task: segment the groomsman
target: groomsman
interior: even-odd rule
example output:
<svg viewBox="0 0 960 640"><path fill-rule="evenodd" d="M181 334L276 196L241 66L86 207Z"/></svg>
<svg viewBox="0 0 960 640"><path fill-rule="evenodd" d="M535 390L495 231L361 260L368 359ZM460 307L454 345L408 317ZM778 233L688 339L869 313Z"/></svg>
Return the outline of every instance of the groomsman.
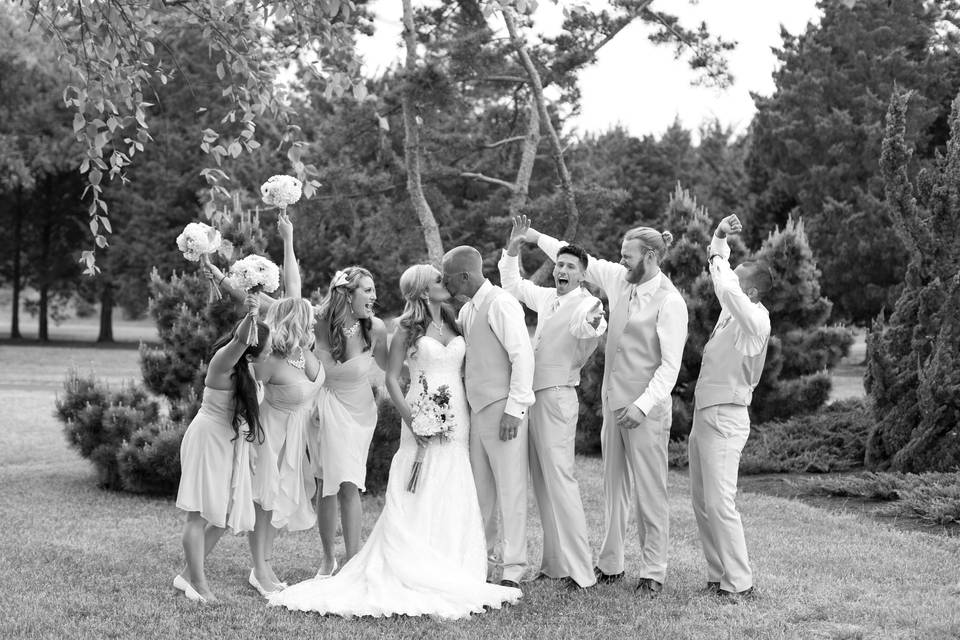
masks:
<svg viewBox="0 0 960 640"><path fill-rule="evenodd" d="M518 253L530 224L525 215L514 218L512 233L498 265L502 287L530 309L538 313L538 323L533 337L534 353L533 388L536 400L529 415L529 462L532 481L543 527L543 550L540 573L551 578L563 578L570 588L586 588L596 584L584 510L576 478L574 449L579 406L576 388L579 384L581 368L594 351L606 327L601 301L581 287L587 265L587 254L583 249L570 244L561 248L553 271L556 288L537 286L530 281L521 278Z"/></svg>
<svg viewBox="0 0 960 640"><path fill-rule="evenodd" d="M498 516L502 523L502 586L518 587L526 567L526 532L528 457L527 410L535 398L532 390L533 370L533 353L521 306L518 301L483 276L481 254L473 247L459 246L444 254L443 263L443 283L453 297L465 297L470 300L460 309L459 320L466 341L465 378L466 395L471 409L470 456L488 548L488 578L496 564L495 549L498 536Z"/></svg>
<svg viewBox="0 0 960 640"><path fill-rule="evenodd" d="M759 300L771 289L772 279L768 268L757 262L743 262L733 271L728 262L730 251L726 237L740 233L743 227L735 214L721 220L709 247L709 268L715 291L722 309L717 323L704 349L701 369L695 392L695 410L692 431L689 440L689 462L693 506L708 570L707 588L724 597L752 595L753 585L741 520L735 504L740 456L750 431L748 407L763 369L771 329L769 313Z"/></svg>
<svg viewBox="0 0 960 640"><path fill-rule="evenodd" d="M607 292L610 312L602 392L603 418L601 437L604 482L605 526L604 540L595 572L599 582L617 582L624 576L624 545L632 489L636 502L641 550L637 595L651 597L660 594L666 576L669 542L669 516L667 486L667 449L672 418L671 392L678 376L689 317L683 297L659 267L673 235L642 226L628 230L623 239L619 264L589 257L585 278ZM532 229L527 234L527 241L534 242L554 261L564 243Z"/></svg>

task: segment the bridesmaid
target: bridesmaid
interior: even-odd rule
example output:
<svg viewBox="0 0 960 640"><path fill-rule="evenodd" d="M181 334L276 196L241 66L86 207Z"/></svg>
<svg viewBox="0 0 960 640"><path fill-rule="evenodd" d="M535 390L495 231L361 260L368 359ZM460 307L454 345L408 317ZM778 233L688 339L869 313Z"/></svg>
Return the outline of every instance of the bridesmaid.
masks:
<svg viewBox="0 0 960 640"><path fill-rule="evenodd" d="M316 352L327 376L318 398L319 426L312 432L308 443L314 472L319 481L317 515L324 557L316 577L323 578L333 575L337 568L334 544L337 510L339 505L347 561L357 553L360 547L361 504L359 492L365 489L366 461L377 420L377 408L368 374L374 361L384 370L387 363L387 336L384 322L373 315L376 292L372 274L360 266L351 266L335 274L326 297L317 311Z"/></svg>
<svg viewBox="0 0 960 640"><path fill-rule="evenodd" d="M259 305L257 296L251 295L245 299L248 314L231 333L219 339L211 348L212 356L206 373L201 407L185 432L180 448L181 476L176 504L187 513L182 539L187 569L174 579L174 584L188 599L205 603L217 601L205 577L204 562L228 526L237 533L252 529L254 517L250 491L249 445L263 437L258 407L257 384L254 367L263 363L270 354L269 327L255 320ZM252 323L256 323L259 344L249 347L244 341Z"/></svg>

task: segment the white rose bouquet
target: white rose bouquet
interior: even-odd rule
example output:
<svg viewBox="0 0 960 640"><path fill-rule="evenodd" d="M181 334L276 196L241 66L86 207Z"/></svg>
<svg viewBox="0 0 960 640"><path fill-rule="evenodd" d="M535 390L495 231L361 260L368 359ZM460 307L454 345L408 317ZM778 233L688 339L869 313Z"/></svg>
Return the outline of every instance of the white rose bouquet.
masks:
<svg viewBox="0 0 960 640"><path fill-rule="evenodd" d="M431 441L448 439L455 426L455 418L450 403L450 391L448 385L442 385L435 392L430 393L426 379L421 371L419 381L422 389L420 393L411 404L412 417L411 428L415 436ZM421 444L418 448L417 454L408 483L407 490L415 493L421 471L426 451L426 446Z"/></svg>
<svg viewBox="0 0 960 640"><path fill-rule="evenodd" d="M268 205L279 207L283 213L289 205L294 204L300 200L302 193L302 182L296 178L285 175L274 175L267 180L261 187L262 201Z"/></svg>
<svg viewBox="0 0 960 640"><path fill-rule="evenodd" d="M229 276L234 284L243 291L256 293L262 291L269 293L278 289L280 282L280 271L278 266L267 258L253 254L236 261L229 269ZM247 345L256 345L258 340L256 324L251 322L251 328L247 338Z"/></svg>
<svg viewBox="0 0 960 640"><path fill-rule="evenodd" d="M193 222L188 224L177 238L176 242L185 259L194 262L198 261L205 265L209 264L209 256L223 248L225 243L219 231L204 223ZM219 300L222 296L218 286L211 279L210 284L210 301Z"/></svg>

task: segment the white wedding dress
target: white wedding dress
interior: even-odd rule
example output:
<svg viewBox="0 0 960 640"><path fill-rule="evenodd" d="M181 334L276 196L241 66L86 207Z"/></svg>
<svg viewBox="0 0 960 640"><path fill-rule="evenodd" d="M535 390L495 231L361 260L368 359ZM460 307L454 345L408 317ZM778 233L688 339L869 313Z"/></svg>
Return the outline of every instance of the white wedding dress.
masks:
<svg viewBox="0 0 960 640"><path fill-rule="evenodd" d="M415 354L408 359L411 383L408 400L419 392L418 378L422 371L432 392L442 385L449 385L456 425L449 439L428 446L415 493L406 490L418 448L408 427L401 425L401 444L392 461L383 510L363 548L332 578L306 580L269 597L269 603L295 610L349 616L427 615L444 619L464 618L487 607L500 608L503 602L514 603L522 596L521 590L486 583L487 559L483 528L469 458L469 414L461 374L466 345L462 337L453 338L446 346L431 337L420 337Z"/></svg>

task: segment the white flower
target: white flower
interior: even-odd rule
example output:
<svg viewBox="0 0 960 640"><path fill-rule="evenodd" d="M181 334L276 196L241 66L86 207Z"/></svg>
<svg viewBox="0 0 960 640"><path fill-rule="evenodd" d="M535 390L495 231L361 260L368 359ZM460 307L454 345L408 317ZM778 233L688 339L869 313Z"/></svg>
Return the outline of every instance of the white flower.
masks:
<svg viewBox="0 0 960 640"><path fill-rule="evenodd" d="M285 175L274 175L267 180L261 187L262 199L266 204L283 208L298 202L302 194L302 185L301 181L293 177Z"/></svg>
<svg viewBox="0 0 960 640"><path fill-rule="evenodd" d="M231 266L229 272L230 279L236 286L245 291L251 291L255 286L268 293L274 291L279 287L280 279L280 272L278 266L268 259L259 255L253 254L240 259Z"/></svg>
<svg viewBox="0 0 960 640"><path fill-rule="evenodd" d="M202 256L212 254L220 248L223 239L220 232L206 224L194 222L187 224L183 231L177 238L177 245L187 260L196 262L200 260Z"/></svg>

